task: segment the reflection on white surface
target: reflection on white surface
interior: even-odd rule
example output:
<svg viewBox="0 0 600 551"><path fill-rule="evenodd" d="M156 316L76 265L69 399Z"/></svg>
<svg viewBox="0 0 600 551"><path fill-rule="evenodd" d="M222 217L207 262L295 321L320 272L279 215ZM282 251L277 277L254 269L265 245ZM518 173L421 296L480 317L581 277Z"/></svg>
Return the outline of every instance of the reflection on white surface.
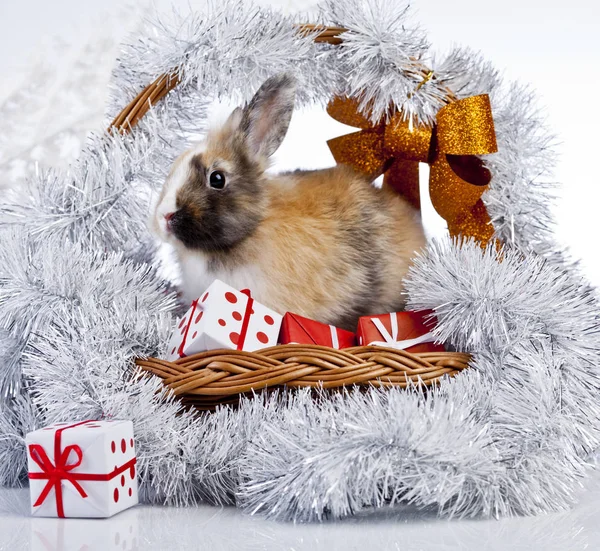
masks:
<svg viewBox="0 0 600 551"><path fill-rule="evenodd" d="M320 524L301 524L279 523L245 515L236 509L205 506L195 508L135 507L109 519L50 519L29 517L28 490L0 490L0 550L73 551L210 549L214 551L259 550L355 550L388 549L444 551L453 550L561 550L600 549L600 473L595 473L581 496L580 503L570 511L533 517L493 520L437 520L434 513L418 511L410 507L388 509L336 522Z"/></svg>
<svg viewBox="0 0 600 551"><path fill-rule="evenodd" d="M37 551L59 551L64 550L75 551L114 550L131 551L137 549L142 549L138 541L139 535L137 527L137 513L119 515L104 521L91 522L87 519L67 519L63 520L43 518L32 519L30 523L29 548L25 540L19 540L14 542L11 548L16 549L29 549Z"/></svg>

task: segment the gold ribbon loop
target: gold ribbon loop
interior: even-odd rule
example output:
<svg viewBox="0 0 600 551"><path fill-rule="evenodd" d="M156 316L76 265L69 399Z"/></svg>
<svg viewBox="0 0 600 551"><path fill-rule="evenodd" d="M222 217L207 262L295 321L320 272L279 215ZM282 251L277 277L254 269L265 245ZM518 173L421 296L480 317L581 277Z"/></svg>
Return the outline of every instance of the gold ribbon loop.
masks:
<svg viewBox="0 0 600 551"><path fill-rule="evenodd" d="M360 172L374 179L385 171L386 158L383 151L383 133L373 129L365 129L365 130L341 136L328 141L329 146L337 163L350 165Z"/></svg>
<svg viewBox="0 0 600 551"><path fill-rule="evenodd" d="M365 114L360 111L358 101L352 98L336 96L329 103L327 107L328 113L339 122L354 127L364 129L372 129L374 126L370 119L370 113Z"/></svg>
<svg viewBox="0 0 600 551"><path fill-rule="evenodd" d="M385 172L384 183L404 196L416 208L420 208L419 189L419 161L430 164L430 197L436 210L447 222L451 236L475 237L485 246L493 236L494 230L481 196L487 188L492 175L475 155L495 153L497 149L491 106L488 95L479 95L451 102L438 112L435 126L411 127L400 112L396 112L388 123L370 124L368 114L360 113L357 100L350 98L334 98L327 108L329 114L338 121L363 130L329 140L328 144L336 162L350 165L372 179Z"/></svg>
<svg viewBox="0 0 600 551"><path fill-rule="evenodd" d="M447 154L460 155L482 155L497 152L497 146L491 107L488 94L469 97L453 102L443 107L438 113L436 118L437 128L437 136L439 149Z"/></svg>

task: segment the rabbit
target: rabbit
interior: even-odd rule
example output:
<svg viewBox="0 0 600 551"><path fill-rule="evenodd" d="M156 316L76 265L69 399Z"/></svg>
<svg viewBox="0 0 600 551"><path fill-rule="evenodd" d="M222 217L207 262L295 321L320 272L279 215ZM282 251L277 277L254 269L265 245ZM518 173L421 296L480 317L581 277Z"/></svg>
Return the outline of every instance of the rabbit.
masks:
<svg viewBox="0 0 600 551"><path fill-rule="evenodd" d="M424 246L425 238L418 211L391 189L375 187L371 181L348 166L340 165L320 170L300 170L273 175L265 173L270 158L284 139L291 119L295 100L295 80L290 74L283 74L268 78L245 107L236 107L221 128L209 130L203 142L180 155L175 161L162 189L152 217L151 225L160 238L174 247L181 272L183 299L189 302L201 295L215 278L239 289L249 288L257 301L280 313L291 312L345 329L355 330L359 316L397 311L404 307L402 278L406 275L413 254Z"/></svg>

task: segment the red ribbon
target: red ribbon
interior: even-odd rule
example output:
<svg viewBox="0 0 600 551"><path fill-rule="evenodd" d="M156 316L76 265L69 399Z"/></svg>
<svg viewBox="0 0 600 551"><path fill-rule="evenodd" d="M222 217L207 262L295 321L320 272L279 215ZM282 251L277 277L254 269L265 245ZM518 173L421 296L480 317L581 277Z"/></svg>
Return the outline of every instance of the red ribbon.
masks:
<svg viewBox="0 0 600 551"><path fill-rule="evenodd" d="M246 306L239 338L237 346L237 350L243 350L243 348L247 334L250 320L252 313L252 309L254 301L252 297L249 289L246 289L239 291L248 297L248 301Z"/></svg>
<svg viewBox="0 0 600 551"><path fill-rule="evenodd" d="M185 332L183 339L178 350L178 354L182 359L185 355L183 351L185 346L189 331L194 317L195 311L198 305L199 299L196 299L192 304L192 309L191 313Z"/></svg>
<svg viewBox="0 0 600 551"><path fill-rule="evenodd" d="M34 508L41 505L46 499L50 492L54 487L58 518L65 518L62 495L62 479L70 482L84 499L88 496L78 481L84 480L93 481L107 481L112 479L135 465L137 461L135 457L123 465L106 474L75 473L71 472L82 464L83 453L79 445L69 445L63 450L61 444L62 431L95 421L88 420L57 429L54 436L54 465L40 444L29 444L29 452L32 459L40 468L42 472L28 474L29 479L39 480L40 479L48 481L34 504ZM72 463L68 463L69 457L73 451L77 459Z"/></svg>

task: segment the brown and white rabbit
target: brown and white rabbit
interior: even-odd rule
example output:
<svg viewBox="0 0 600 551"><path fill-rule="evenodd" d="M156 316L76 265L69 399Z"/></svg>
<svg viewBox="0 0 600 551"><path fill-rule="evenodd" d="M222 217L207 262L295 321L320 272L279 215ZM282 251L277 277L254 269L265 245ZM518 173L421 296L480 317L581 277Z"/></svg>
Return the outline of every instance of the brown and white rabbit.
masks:
<svg viewBox="0 0 600 551"><path fill-rule="evenodd" d="M247 106L233 111L222 128L210 131L203 143L183 153L175 162L163 188L152 221L153 228L163 240L174 246L181 269L183 298L192 301L216 278L236 288L250 288L256 300L281 313L289 311L326 323L354 330L358 316L396 311L403 307L402 282L414 253L426 243L418 212L393 191L374 187L372 183L349 167L341 165L321 170L298 171L273 175L265 173L269 158L279 147L287 131L294 107L295 82L288 74L266 80Z"/></svg>

